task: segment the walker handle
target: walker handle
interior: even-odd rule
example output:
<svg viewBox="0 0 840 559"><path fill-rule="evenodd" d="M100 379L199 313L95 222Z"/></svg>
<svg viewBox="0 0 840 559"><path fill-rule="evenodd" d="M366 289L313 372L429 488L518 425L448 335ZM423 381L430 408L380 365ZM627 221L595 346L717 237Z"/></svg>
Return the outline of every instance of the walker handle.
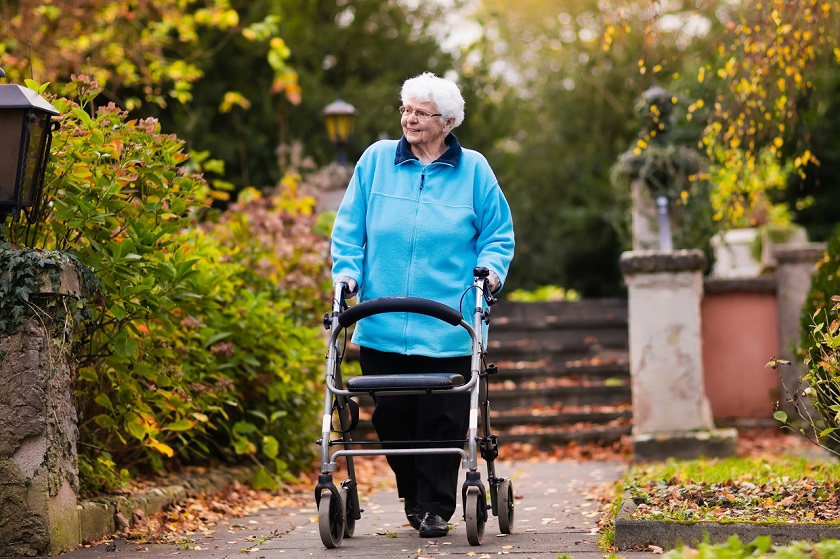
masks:
<svg viewBox="0 0 840 559"><path fill-rule="evenodd" d="M340 325L346 328L364 318L377 314L396 312L408 312L426 315L437 318L454 326L460 325L463 319L461 313L446 305L432 300L412 297L382 297L356 304L339 315L338 320Z"/></svg>
<svg viewBox="0 0 840 559"><path fill-rule="evenodd" d="M488 305L490 306L494 305L497 301L490 289L489 283L489 279L490 270L485 267L477 267L473 269L473 274L477 280L481 281L482 290L484 298Z"/></svg>

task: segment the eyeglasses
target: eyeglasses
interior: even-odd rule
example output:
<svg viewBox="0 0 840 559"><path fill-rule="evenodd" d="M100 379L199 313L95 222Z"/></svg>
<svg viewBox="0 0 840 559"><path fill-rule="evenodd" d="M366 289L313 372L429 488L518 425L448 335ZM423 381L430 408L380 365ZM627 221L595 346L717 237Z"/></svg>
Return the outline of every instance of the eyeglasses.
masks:
<svg viewBox="0 0 840 559"><path fill-rule="evenodd" d="M398 109L401 114L409 116L413 114L420 120L426 120L432 117L439 116L444 116L440 113L429 113L425 111L413 109L413 108L405 106L400 106Z"/></svg>

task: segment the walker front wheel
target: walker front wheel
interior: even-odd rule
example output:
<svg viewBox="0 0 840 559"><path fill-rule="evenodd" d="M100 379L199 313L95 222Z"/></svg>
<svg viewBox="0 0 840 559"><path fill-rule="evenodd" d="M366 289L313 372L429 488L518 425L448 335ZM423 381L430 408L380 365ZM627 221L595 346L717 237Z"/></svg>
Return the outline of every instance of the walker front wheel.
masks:
<svg viewBox="0 0 840 559"><path fill-rule="evenodd" d="M341 497L335 499L331 491L327 490L322 492L318 510L319 532L320 538L326 548L331 549L339 547L343 539L346 527L346 518L345 507Z"/></svg>
<svg viewBox="0 0 840 559"><path fill-rule="evenodd" d="M497 490L498 500L498 519L500 532L503 534L511 534L513 530L514 520L514 494L512 482L508 479L502 479L499 483Z"/></svg>
<svg viewBox="0 0 840 559"><path fill-rule="evenodd" d="M469 487L467 491L465 505L465 519L468 543L474 546L480 545L484 532L486 513L486 499L477 487Z"/></svg>

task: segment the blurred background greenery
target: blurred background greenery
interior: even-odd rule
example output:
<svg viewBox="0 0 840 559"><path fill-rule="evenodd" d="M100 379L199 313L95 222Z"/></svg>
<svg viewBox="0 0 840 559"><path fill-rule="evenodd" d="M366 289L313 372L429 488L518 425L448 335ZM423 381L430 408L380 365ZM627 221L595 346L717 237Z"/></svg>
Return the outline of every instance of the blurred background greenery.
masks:
<svg viewBox="0 0 840 559"><path fill-rule="evenodd" d="M30 77L59 93L73 74L92 74L104 87L100 103L111 101L138 117L158 117L164 130L186 140L188 148L224 163L205 175L212 184L234 190L273 187L288 174L312 172L334 161L336 153L327 136L320 111L338 97L358 108L355 135L346 152L351 163L378 137L399 137L399 87L405 78L428 70L458 81L467 101L467 121L456 131L462 144L486 154L512 206L517 234L517 254L507 286L524 289L557 284L588 297L623 294L624 288L618 266L619 253L628 249L629 193L610 178L619 155L637 145L644 122L636 104L642 92L657 84L674 96L672 142L703 152L711 151L710 137L724 150L748 149L748 156L769 144L779 159L798 163L774 201L786 202L813 240L825 240L838 220L840 181L837 172L840 89L837 55L837 2L805 2L794 12L782 1L693 0L604 2L595 0L425 0L153 0L137 4L96 0L50 3L24 1L1 4L0 63L13 83Z"/></svg>

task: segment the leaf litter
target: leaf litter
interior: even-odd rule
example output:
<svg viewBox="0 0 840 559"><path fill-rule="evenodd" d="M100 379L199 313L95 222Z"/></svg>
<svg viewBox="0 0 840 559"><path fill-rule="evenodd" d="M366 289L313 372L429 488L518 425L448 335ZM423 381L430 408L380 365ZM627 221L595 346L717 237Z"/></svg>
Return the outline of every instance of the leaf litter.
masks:
<svg viewBox="0 0 840 559"><path fill-rule="evenodd" d="M813 443L799 435L785 433L777 429L751 429L739 431L738 457L752 459L766 471L747 473L738 477L712 481L677 475L664 479L644 475L634 476L628 489L636 505L630 519L658 520L663 518L684 521L813 523L840 522L840 470L835 459L827 453L815 452ZM593 486L586 497L598 502L600 516L599 527L602 531L614 521L616 492L616 483L604 483ZM787 460L805 462L804 475L797 477L772 473L775 465L781 470ZM645 472L645 465L639 465L640 471Z"/></svg>

